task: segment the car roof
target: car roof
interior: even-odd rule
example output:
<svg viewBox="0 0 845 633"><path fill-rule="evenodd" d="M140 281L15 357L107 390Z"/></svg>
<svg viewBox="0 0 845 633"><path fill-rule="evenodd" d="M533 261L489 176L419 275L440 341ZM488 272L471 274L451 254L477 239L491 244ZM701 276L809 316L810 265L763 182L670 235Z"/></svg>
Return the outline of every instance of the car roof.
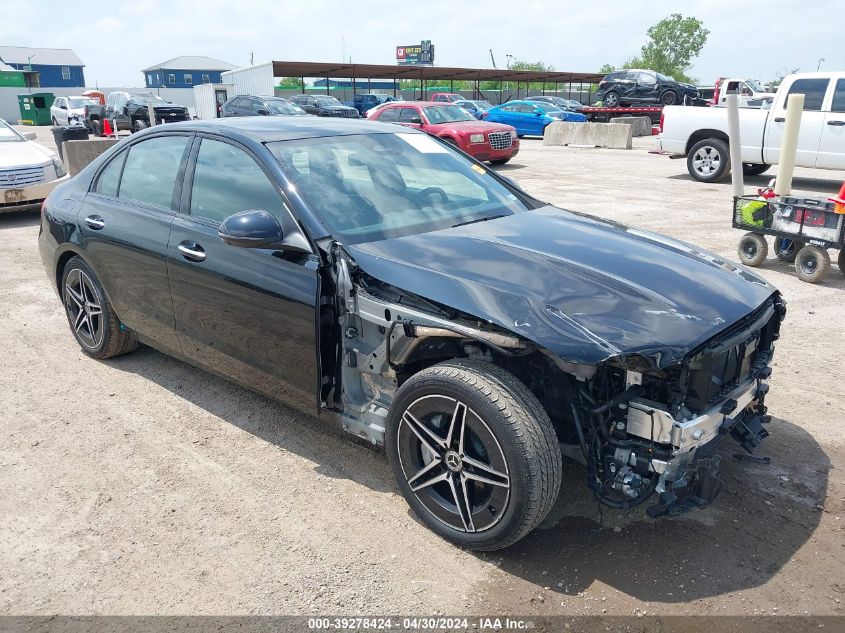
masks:
<svg viewBox="0 0 845 633"><path fill-rule="evenodd" d="M260 143L298 139L364 134L391 133L422 133L404 126L364 119L355 119L327 117L228 117L224 118L171 123L160 127L169 131L204 132L221 134L234 133L246 136ZM157 130L160 126L155 126L149 130Z"/></svg>

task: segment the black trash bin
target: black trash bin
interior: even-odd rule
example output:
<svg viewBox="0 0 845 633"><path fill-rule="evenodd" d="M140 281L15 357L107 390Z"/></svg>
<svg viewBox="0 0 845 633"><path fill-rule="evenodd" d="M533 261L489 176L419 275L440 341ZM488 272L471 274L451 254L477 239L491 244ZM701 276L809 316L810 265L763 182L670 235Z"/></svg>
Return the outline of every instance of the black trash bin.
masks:
<svg viewBox="0 0 845 633"><path fill-rule="evenodd" d="M60 159L64 161L63 152L63 142L73 140L88 140L89 136L88 130L83 126L54 126L52 131Z"/></svg>

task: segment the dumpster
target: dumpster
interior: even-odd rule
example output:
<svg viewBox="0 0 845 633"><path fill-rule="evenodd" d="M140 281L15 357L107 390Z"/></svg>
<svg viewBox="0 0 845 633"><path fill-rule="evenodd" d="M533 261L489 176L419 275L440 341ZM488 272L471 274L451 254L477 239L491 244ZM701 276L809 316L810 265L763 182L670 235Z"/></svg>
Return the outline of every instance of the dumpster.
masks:
<svg viewBox="0 0 845 633"><path fill-rule="evenodd" d="M49 125L51 121L50 109L55 99L55 94L46 92L38 92L40 93L19 94L18 98L21 117L21 124L26 125Z"/></svg>
<svg viewBox="0 0 845 633"><path fill-rule="evenodd" d="M56 126L51 128L60 159L64 161L63 148L63 142L73 140L88 140L89 136L88 130L84 126L75 125L71 126Z"/></svg>

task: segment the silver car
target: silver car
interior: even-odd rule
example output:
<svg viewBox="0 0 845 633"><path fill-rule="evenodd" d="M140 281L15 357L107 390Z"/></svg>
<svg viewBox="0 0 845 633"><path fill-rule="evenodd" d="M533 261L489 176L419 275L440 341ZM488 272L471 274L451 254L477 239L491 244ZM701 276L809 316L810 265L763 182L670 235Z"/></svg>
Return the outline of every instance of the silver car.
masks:
<svg viewBox="0 0 845 633"><path fill-rule="evenodd" d="M97 105L96 101L88 97L82 96L70 96L66 97L56 97L51 108L51 118L53 126L60 125L84 125L86 118L86 107L92 105Z"/></svg>

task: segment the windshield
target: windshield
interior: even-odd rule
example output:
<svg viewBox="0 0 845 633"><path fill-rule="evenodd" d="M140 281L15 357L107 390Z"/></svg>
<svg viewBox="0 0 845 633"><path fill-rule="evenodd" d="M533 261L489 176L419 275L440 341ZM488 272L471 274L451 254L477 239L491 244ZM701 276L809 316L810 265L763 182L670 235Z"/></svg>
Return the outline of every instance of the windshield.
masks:
<svg viewBox="0 0 845 633"><path fill-rule="evenodd" d="M557 114L561 112L559 105L542 102L532 102L531 105L547 114Z"/></svg>
<svg viewBox="0 0 845 633"><path fill-rule="evenodd" d="M490 110L493 106L489 102L485 101L472 101L469 103L473 103L477 109L484 111Z"/></svg>
<svg viewBox="0 0 845 633"><path fill-rule="evenodd" d="M5 120L0 119L0 142L22 142L26 140L15 130L4 121Z"/></svg>
<svg viewBox="0 0 845 633"><path fill-rule="evenodd" d="M152 100L157 103L166 103L168 102L161 97L153 93L132 93L130 96L133 100L139 102L146 103Z"/></svg>
<svg viewBox="0 0 845 633"><path fill-rule="evenodd" d="M356 135L293 140L268 144L310 207L319 215L335 236L340 236L352 243L368 242L443 229L460 224L513 214L528 208L518 197L481 167L457 152L425 134L411 132Z"/></svg>
<svg viewBox="0 0 845 633"><path fill-rule="evenodd" d="M766 92L762 85L758 81L751 79L746 79L745 82L751 89L754 92Z"/></svg>
<svg viewBox="0 0 845 633"><path fill-rule="evenodd" d="M424 107L423 110L430 123L435 124L447 123L459 121L475 121L474 117L464 109L456 105L451 105L447 106L432 106Z"/></svg>
<svg viewBox="0 0 845 633"><path fill-rule="evenodd" d="M342 105L340 101L336 98L331 96L320 97L316 98L316 104L323 106L327 105L329 106L338 105Z"/></svg>
<svg viewBox="0 0 845 633"><path fill-rule="evenodd" d="M271 114L296 115L305 114L305 111L287 100L281 99L269 99L265 101L268 109Z"/></svg>
<svg viewBox="0 0 845 633"><path fill-rule="evenodd" d="M87 98L68 98L68 107L72 109L84 107L90 105L95 105L96 103L93 99Z"/></svg>

